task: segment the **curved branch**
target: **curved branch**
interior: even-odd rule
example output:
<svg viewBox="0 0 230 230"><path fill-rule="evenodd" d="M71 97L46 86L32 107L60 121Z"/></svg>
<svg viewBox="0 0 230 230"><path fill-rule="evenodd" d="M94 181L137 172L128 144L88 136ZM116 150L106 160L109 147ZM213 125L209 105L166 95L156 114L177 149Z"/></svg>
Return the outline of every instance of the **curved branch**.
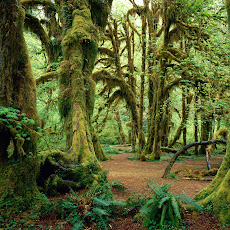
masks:
<svg viewBox="0 0 230 230"><path fill-rule="evenodd" d="M138 10L135 8L131 8L133 9L128 10L127 15L126 14L127 21L132 30L139 36L139 37L141 41L141 35L137 30L133 24L131 22L129 18L129 15L136 14Z"/></svg>
<svg viewBox="0 0 230 230"><path fill-rule="evenodd" d="M101 81L106 82L109 88L112 89L118 86L119 88L120 86L120 96L122 96L125 100L131 111L135 125L135 130L137 135L138 133L139 116L138 112L136 99L130 87L122 78L118 78L114 77L107 71L103 69L95 72L94 72L92 76L94 81L97 82Z"/></svg>
<svg viewBox="0 0 230 230"><path fill-rule="evenodd" d="M53 72L49 72L43 75L36 79L36 84L37 86L42 83L44 84L44 83L54 79L54 78L58 78L58 73L55 71L51 71Z"/></svg>
<svg viewBox="0 0 230 230"><path fill-rule="evenodd" d="M168 165L165 170L164 174L162 178L166 178L170 173L172 167L176 160L179 156L180 155L188 149L195 146L202 145L207 145L219 143L226 144L227 142L226 140L220 139L215 139L213 140L197 142L194 142L184 146L176 152L170 161Z"/></svg>
<svg viewBox="0 0 230 230"><path fill-rule="evenodd" d="M105 54L113 58L115 57L114 52L111 50L107 48L103 47L99 47L98 49L98 53L101 54Z"/></svg>
<svg viewBox="0 0 230 230"><path fill-rule="evenodd" d="M38 18L35 17L30 14L26 13L25 22L24 20L25 25L31 32L35 34L39 37L41 41L43 46L44 46L48 57L50 62L53 60L53 56L51 46L51 42L48 37Z"/></svg>

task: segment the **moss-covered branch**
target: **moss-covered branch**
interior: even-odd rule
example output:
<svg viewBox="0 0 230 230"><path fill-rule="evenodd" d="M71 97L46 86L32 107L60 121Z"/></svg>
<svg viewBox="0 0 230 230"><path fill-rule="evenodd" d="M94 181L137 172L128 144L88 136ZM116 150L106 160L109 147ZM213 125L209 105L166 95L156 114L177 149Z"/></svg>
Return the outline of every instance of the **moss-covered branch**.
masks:
<svg viewBox="0 0 230 230"><path fill-rule="evenodd" d="M41 76L36 79L36 84L37 86L42 83L44 84L45 83L54 79L54 78L58 78L58 73L55 71L51 71L53 72L48 72L45 74Z"/></svg>
<svg viewBox="0 0 230 230"><path fill-rule="evenodd" d="M133 116L133 119L135 123L135 126L136 134L138 134L138 128L139 118L137 110L137 104L136 99L132 91L130 86L121 78L114 77L107 71L103 69L93 73L93 79L97 82L102 81L107 83L108 87L112 89L118 86L121 90L119 91L119 95L124 98L127 104L128 105Z"/></svg>
<svg viewBox="0 0 230 230"><path fill-rule="evenodd" d="M25 25L30 31L38 36L41 41L42 44L45 48L49 61L52 62L53 58L52 49L51 45L52 46L51 42L49 38L41 24L39 19L32 15L28 13L27 13L24 21Z"/></svg>
<svg viewBox="0 0 230 230"><path fill-rule="evenodd" d="M179 156L180 155L188 149L192 147L200 145L205 145L203 146L208 145L218 143L226 144L227 142L226 140L220 139L216 139L212 140L199 142L194 142L182 147L181 149L176 152L170 161L168 165L165 170L163 177L163 178L167 178L167 177L170 173L172 167L175 162Z"/></svg>

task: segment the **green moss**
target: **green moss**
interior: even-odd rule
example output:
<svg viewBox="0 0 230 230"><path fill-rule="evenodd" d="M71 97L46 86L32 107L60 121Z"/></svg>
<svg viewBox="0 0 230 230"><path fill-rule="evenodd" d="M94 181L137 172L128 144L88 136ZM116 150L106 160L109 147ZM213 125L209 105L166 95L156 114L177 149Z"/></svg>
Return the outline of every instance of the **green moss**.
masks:
<svg viewBox="0 0 230 230"><path fill-rule="evenodd" d="M202 205L207 206L212 202L213 206L214 211L219 218L221 223L223 224L227 224L227 223L230 218L230 192L229 194L230 188L230 169L229 171L230 165L230 144L228 141L227 151L222 163L222 164L215 178L212 182L208 187L204 189L195 196L195 199L199 201Z"/></svg>
<svg viewBox="0 0 230 230"><path fill-rule="evenodd" d="M5 200L17 202L14 199L14 197L17 197L18 203L22 205L21 208L23 209L27 209L33 205L37 195L39 195L39 190L38 192L36 181L37 173L39 169L39 161L35 158L27 158L21 162L17 161L10 164L5 162L5 163L0 162L0 185L1 183L0 192L0 200Z"/></svg>
<svg viewBox="0 0 230 230"><path fill-rule="evenodd" d="M111 8L110 3L107 2L109 1L97 0L90 0L89 3L91 6L92 12L92 16L93 20L95 23L96 24L103 28L107 25L107 22L108 16L110 12Z"/></svg>

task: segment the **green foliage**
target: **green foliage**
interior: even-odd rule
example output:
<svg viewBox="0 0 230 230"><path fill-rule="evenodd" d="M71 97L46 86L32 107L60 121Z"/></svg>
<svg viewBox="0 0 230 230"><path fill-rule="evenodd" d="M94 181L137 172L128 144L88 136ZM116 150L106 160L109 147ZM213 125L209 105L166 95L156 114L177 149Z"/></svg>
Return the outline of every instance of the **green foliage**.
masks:
<svg viewBox="0 0 230 230"><path fill-rule="evenodd" d="M148 186L152 189L153 194L150 198L140 210L140 213L136 217L140 218L143 222L143 226L151 229L160 227L161 229L168 225L171 225L177 228L179 227L179 222L181 219L180 210L183 204L191 205L199 211L202 210L201 206L192 198L184 194L179 194L177 195L169 192L169 189L173 182L164 186L160 186L156 181L149 181Z"/></svg>
<svg viewBox="0 0 230 230"><path fill-rule="evenodd" d="M48 206L49 208L50 203L46 196L42 194L40 194L36 196L36 200L26 199L18 196L6 197L5 198L0 200L0 229L2 228L6 230L9 230L20 229L19 227L27 226L26 230L27 229L34 229L32 219L34 219L38 218L41 214L43 210L47 210ZM30 211L25 213L24 210L30 210ZM32 207L33 210L31 210L31 207Z"/></svg>
<svg viewBox="0 0 230 230"><path fill-rule="evenodd" d="M72 224L72 229L80 230L92 226L97 226L97 228L103 230L110 229L108 223L115 215L120 214L120 209L126 204L122 202L114 200L114 196L112 191L112 187L122 187L117 181L107 182L103 179L99 184L95 185L85 193L78 193L71 190L70 194L65 198L61 198L56 200L50 201L43 195L41 195L37 198L35 206L26 213L22 215L22 214L26 208L27 203L21 203L19 198L15 197L11 199L4 200L0 200L0 227L9 230L17 228L24 227L26 222L32 224L28 224L26 229L35 229L33 220L38 219L52 219L54 218L63 222ZM42 225L39 229L43 229Z"/></svg>
<svg viewBox="0 0 230 230"><path fill-rule="evenodd" d="M140 194L133 194L132 196L127 199L124 211L123 210L123 215L126 214L132 214L130 213L136 214L142 206L146 203L147 197L146 195Z"/></svg>
<svg viewBox="0 0 230 230"><path fill-rule="evenodd" d="M131 149L122 148L122 149L112 147L112 146L107 145L103 145L102 148L106 155L122 154L129 153L131 152Z"/></svg>
<svg viewBox="0 0 230 230"><path fill-rule="evenodd" d="M116 215L118 210L118 207L124 206L124 202L114 200L113 197L112 186L116 185L118 183L115 181L111 182L103 182L93 188L86 194L86 199L89 195L91 198L91 210L85 214L84 218L89 218L90 220L91 221L96 223L99 229L103 229L104 230L109 229L108 222L110 219L110 217Z"/></svg>
<svg viewBox="0 0 230 230"><path fill-rule="evenodd" d="M114 200L113 197L112 187L117 185L117 181L108 182L102 181L97 185L93 186L89 191L82 195L75 192L71 190L71 195L67 199L63 200L62 199L55 201L51 202L48 208L43 211L42 215L47 215L51 213L55 213L58 218L65 219L69 222L73 224L73 229L83 229L83 226L90 224L97 224L98 228L104 230L109 229L108 222L112 216L116 215L118 211L118 208L124 206L124 203L119 201Z"/></svg>
<svg viewBox="0 0 230 230"><path fill-rule="evenodd" d="M21 113L21 111L20 110L9 107L6 107L0 106L0 122L9 129L14 129L15 135L15 139L22 137L25 139L30 140L29 134L27 130L27 126L30 126L35 124L35 121L32 119L27 118L25 113Z"/></svg>

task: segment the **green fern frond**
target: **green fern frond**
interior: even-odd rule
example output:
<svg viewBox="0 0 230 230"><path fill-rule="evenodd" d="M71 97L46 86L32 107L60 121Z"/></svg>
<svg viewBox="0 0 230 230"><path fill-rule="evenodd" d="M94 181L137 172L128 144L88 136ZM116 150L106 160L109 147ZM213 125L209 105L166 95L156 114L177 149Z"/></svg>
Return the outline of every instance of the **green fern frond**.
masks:
<svg viewBox="0 0 230 230"><path fill-rule="evenodd" d="M147 201L145 206L156 205L157 205L158 201L154 196L153 198L152 198Z"/></svg>
<svg viewBox="0 0 230 230"><path fill-rule="evenodd" d="M112 204L111 203L111 202L107 200L99 198L100 197L94 197L93 200L95 204L96 205L97 205L101 207L107 207Z"/></svg>
<svg viewBox="0 0 230 230"><path fill-rule="evenodd" d="M98 226L100 230L109 230L109 226L108 225L107 220L100 216L98 219Z"/></svg>
<svg viewBox="0 0 230 230"><path fill-rule="evenodd" d="M161 187L161 188L164 192L168 192L168 191L171 186L171 185L175 183L175 181L172 182Z"/></svg>
<svg viewBox="0 0 230 230"><path fill-rule="evenodd" d="M74 223L71 230L83 230L82 223L83 222L78 222Z"/></svg>
<svg viewBox="0 0 230 230"><path fill-rule="evenodd" d="M172 206L175 214L178 219L181 219L180 210L179 209L179 205L177 199L173 196L172 195L171 200Z"/></svg>
<svg viewBox="0 0 230 230"><path fill-rule="evenodd" d="M167 208L167 205L164 205L162 211L160 223L160 226L163 226L164 221Z"/></svg>
<svg viewBox="0 0 230 230"><path fill-rule="evenodd" d="M97 207L93 208L92 212L97 215L100 216L109 216L110 215L107 211L107 210Z"/></svg>
<svg viewBox="0 0 230 230"><path fill-rule="evenodd" d="M190 205L196 208L198 212L199 211L202 211L202 206L195 200L189 196L185 194L179 194L175 196L177 197L175 198L180 199L178 200L185 204Z"/></svg>
<svg viewBox="0 0 230 230"><path fill-rule="evenodd" d="M161 208L164 203L170 199L170 196L165 196L167 197L162 198L159 203L158 206L158 208Z"/></svg>

